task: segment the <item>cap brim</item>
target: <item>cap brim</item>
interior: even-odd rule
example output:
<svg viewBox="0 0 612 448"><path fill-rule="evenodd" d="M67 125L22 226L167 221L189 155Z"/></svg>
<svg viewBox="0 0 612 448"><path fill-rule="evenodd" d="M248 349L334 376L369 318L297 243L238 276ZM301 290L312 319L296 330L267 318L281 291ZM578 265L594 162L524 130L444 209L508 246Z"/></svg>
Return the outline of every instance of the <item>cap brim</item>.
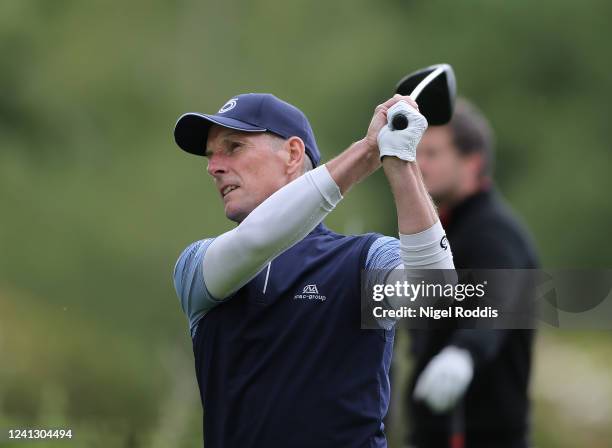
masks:
<svg viewBox="0 0 612 448"><path fill-rule="evenodd" d="M179 118L175 126L174 133L175 141L180 148L190 153L198 155L204 155L206 148L207 137L210 128L213 124L232 129L248 132L265 132L267 129L255 126L235 119L204 114L194 113L186 113Z"/></svg>

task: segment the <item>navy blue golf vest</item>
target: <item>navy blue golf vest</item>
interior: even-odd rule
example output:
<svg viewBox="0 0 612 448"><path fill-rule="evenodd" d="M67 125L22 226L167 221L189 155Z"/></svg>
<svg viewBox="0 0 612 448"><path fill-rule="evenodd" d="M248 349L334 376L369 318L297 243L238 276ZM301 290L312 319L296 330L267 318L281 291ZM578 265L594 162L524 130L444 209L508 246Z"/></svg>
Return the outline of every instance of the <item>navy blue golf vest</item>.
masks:
<svg viewBox="0 0 612 448"><path fill-rule="evenodd" d="M393 346L393 331L360 329L360 277L370 245L380 235L345 236L333 233L321 224L303 240L273 260L269 270L265 269L230 299L209 311L200 321L193 341L197 376L204 412L204 439L206 448L267 448L386 447L382 421L387 411L390 394L388 376Z"/></svg>

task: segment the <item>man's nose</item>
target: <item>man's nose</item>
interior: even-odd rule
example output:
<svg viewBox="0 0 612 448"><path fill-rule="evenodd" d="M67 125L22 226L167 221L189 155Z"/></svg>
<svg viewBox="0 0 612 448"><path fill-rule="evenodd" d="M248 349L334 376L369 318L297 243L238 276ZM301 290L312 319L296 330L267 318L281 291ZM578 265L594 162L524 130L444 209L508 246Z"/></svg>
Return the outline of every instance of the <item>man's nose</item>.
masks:
<svg viewBox="0 0 612 448"><path fill-rule="evenodd" d="M227 173L227 164L222 154L216 153L209 156L208 159L207 170L210 175L213 176Z"/></svg>

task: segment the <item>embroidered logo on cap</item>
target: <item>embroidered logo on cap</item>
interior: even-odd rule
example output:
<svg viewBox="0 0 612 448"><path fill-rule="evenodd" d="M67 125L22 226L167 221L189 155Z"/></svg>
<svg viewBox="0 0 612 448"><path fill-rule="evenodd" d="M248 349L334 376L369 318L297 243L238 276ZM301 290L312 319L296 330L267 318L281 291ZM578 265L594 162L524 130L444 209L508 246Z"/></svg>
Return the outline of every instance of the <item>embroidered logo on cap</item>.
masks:
<svg viewBox="0 0 612 448"><path fill-rule="evenodd" d="M219 109L218 113L224 113L228 111L233 109L236 106L238 98L233 98L229 100Z"/></svg>

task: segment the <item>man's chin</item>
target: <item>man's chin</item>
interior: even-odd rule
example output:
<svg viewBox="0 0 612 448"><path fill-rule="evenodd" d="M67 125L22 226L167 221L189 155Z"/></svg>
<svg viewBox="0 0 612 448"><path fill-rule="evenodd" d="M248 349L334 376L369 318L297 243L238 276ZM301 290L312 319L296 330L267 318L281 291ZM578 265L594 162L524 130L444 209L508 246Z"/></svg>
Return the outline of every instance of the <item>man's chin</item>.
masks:
<svg viewBox="0 0 612 448"><path fill-rule="evenodd" d="M228 219L234 222L239 223L243 221L247 217L249 213L244 211L244 210L236 207L232 207L231 204L227 204L225 208L225 214Z"/></svg>

